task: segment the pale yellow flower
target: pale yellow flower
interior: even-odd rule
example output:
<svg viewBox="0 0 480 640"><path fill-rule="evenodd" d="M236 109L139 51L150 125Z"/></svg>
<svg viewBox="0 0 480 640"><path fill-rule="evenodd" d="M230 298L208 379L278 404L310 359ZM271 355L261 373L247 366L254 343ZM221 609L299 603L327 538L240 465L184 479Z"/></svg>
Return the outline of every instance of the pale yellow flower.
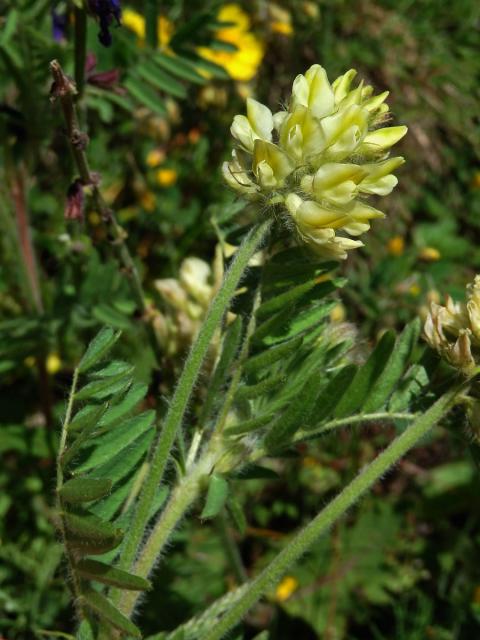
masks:
<svg viewBox="0 0 480 640"><path fill-rule="evenodd" d="M302 8L304 13L309 17L313 19L317 19L319 16L319 8L317 3L315 2L309 1L306 1L302 2Z"/></svg>
<svg viewBox="0 0 480 640"><path fill-rule="evenodd" d="M384 217L384 213L364 202L368 195L388 195L399 182L392 172L405 162L401 157L389 158L390 149L406 132L406 126L383 127L388 109L385 101L389 92L373 95L373 88L360 82L353 90L350 85L357 72L352 69L330 84L325 69L315 64L305 74L297 76L293 84L291 98L287 109L273 114L268 107L251 98L247 99L247 114L235 116L230 131L238 145L230 162L224 163L223 174L229 185L250 199L264 199L267 204L281 205L288 221L293 221L299 236L323 257L343 259L349 250L363 245L356 238L370 229L370 220Z"/></svg>
<svg viewBox="0 0 480 640"><path fill-rule="evenodd" d="M434 349L453 366L468 374L480 363L480 277L478 274L472 283L467 286L467 303L454 302L448 295L444 306L431 302L430 309L424 325L424 336L430 346Z"/></svg>
<svg viewBox="0 0 480 640"><path fill-rule="evenodd" d="M222 282L224 270L224 253L218 244L212 265L197 257L188 257L181 263L178 279L170 278L158 279L153 284L167 306L164 312L156 312L154 320L154 328L166 353L172 355L185 351L191 343L197 334L207 313L210 303ZM216 334L210 349L210 355L215 358L220 342L220 334Z"/></svg>
<svg viewBox="0 0 480 640"><path fill-rule="evenodd" d="M146 159L146 163L150 168L154 168L163 163L166 156L165 152L160 149L154 149L147 153Z"/></svg>

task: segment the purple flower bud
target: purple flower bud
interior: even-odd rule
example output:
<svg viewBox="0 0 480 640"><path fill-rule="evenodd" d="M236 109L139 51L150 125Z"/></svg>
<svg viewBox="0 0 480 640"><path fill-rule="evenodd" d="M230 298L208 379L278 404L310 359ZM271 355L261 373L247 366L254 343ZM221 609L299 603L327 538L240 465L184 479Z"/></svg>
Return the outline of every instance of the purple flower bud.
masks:
<svg viewBox="0 0 480 640"><path fill-rule="evenodd" d="M119 26L121 22L121 5L120 0L89 0L89 6L90 10L97 18L100 28L98 36L100 43L107 47L111 45L112 39L110 29L112 22L116 21Z"/></svg>
<svg viewBox="0 0 480 640"><path fill-rule="evenodd" d="M60 12L52 5L51 11L52 29L52 33L53 37L56 42L61 42L65 40L66 36L68 21L68 16L66 12Z"/></svg>
<svg viewBox="0 0 480 640"><path fill-rule="evenodd" d="M97 62L96 56L92 53L88 51L86 58L85 70L87 83L106 90L112 90L119 92L118 84L120 76L120 73L118 69L112 69L101 72L95 71Z"/></svg>

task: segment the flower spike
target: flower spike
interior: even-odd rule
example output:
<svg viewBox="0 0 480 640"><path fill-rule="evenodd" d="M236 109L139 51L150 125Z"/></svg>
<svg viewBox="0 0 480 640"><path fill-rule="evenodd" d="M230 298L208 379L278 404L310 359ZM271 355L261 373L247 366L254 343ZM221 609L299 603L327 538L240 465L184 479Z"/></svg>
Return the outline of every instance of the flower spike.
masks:
<svg viewBox="0 0 480 640"><path fill-rule="evenodd" d="M281 205L285 218L293 222L299 238L308 244L322 257L344 259L350 250L363 245L356 238L370 229L370 220L385 216L382 212L366 204L365 199L368 195L387 196L399 182L393 173L405 160L401 157L389 158L390 149L408 132L405 126L381 126L388 118L387 91L375 95L372 87L361 82L351 88L357 71L351 69L330 84L325 69L316 63L303 75L298 75L294 80L288 110L273 114L268 107L252 99L247 99L247 115L235 115L231 130L238 148L234 150L232 160L223 165L223 174L228 185L247 198Z"/></svg>

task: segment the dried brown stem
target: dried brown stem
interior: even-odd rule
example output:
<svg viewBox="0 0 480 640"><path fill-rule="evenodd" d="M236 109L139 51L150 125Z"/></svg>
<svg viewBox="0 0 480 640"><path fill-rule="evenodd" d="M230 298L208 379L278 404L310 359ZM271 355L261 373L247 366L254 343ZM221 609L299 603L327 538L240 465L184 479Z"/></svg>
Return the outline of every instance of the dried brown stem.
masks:
<svg viewBox="0 0 480 640"><path fill-rule="evenodd" d="M133 294L143 319L147 324L150 342L159 363L162 351L153 328L149 321L150 309L147 305L140 276L126 242L127 234L118 222L113 211L106 203L100 191L98 175L90 171L86 150L88 143L88 136L81 131L74 99L77 93L75 84L64 72L58 61L53 60L50 64L53 81L51 96L52 101L58 100L61 105L67 129L67 134L76 165L83 185L91 188L93 202L108 230L111 235L119 260L128 276Z"/></svg>

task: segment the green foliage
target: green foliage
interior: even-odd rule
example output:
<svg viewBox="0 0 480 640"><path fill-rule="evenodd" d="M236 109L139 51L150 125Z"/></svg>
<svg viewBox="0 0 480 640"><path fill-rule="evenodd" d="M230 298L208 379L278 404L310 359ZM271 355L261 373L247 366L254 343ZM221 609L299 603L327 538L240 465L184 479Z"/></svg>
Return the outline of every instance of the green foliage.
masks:
<svg viewBox="0 0 480 640"><path fill-rule="evenodd" d="M281 107L292 78L314 61L323 64L332 78L354 65L363 80L390 91L395 119L410 126L401 153L407 160L397 192L389 197L386 220L374 223L365 247L343 265L321 264L290 244L288 229L279 230L246 271L223 326L214 337L166 469L164 485L156 487L147 534L158 524L207 453L215 460L201 472L190 505L171 526L151 590L144 597L138 624L147 637L192 640L211 631L242 593L238 571L219 532L223 514L228 514L228 533L250 578L257 576L301 528L399 433L452 383L452 374L418 344L418 315L447 291L461 300L464 285L479 267L478 86L478 4L468 0L449 4L383 0L280 3L291 23L273 3L242 3L266 55L250 83L234 83L226 69L199 56L199 46L232 54L237 46L221 38L217 2L159 3L174 27L168 47L153 48L124 27L112 27L113 46L102 48L93 16L87 17L87 51L96 57L77 102L80 130L88 136L87 157L109 208L115 212L145 293L145 311L131 293L131 271L119 258L119 244L87 187L82 220L65 220L66 191L78 176L58 104L50 106L49 61L57 58L70 78L78 75L73 19L61 43L51 36L51 1L0 2L0 218L2 222L0 280L0 540L0 635L16 640L74 634L74 615L85 616L77 632L78 640L96 640L100 626L105 636L139 634L120 610L119 592L135 597L150 584L131 567L119 568L124 533L130 530L139 491L191 338L188 312L171 323L185 340L182 352L172 352L170 337L158 358L143 329L172 322L170 302L158 294L156 279L176 277L183 259L197 255L209 264L219 241L228 256L248 225L269 213L231 199L216 170L230 151L226 133L234 115L245 111L244 95ZM460 640L478 637L478 461L464 456L467 448L478 458L478 423L464 404L378 486L371 497L319 541L292 572L299 586L286 601L279 598L273 585L260 609L238 626L232 638L255 637L266 624L270 640L294 637L377 638ZM80 373L61 461L62 482L54 493L55 457L68 389L75 367ZM70 576L67 580L61 539L62 526L69 544ZM143 15L146 2L121 2ZM82 595L75 603L68 590L76 583ZM346 322L332 321L342 302ZM101 330L83 357L84 346ZM97 82L106 71L112 82ZM25 250L30 237L33 260Z"/></svg>
<svg viewBox="0 0 480 640"><path fill-rule="evenodd" d="M105 366L101 364L119 337L118 333L107 327L101 330L90 344L76 371L64 425L61 446L58 456L59 473L57 490L59 509L60 527L74 580L74 593L81 611L92 612L113 627L136 637L141 637L139 629L103 595L88 585L92 582L116 586L123 589L144 590L150 586L148 581L104 562L88 558L89 555L103 555L118 548L125 533L117 524L120 515L128 526L129 512L121 510L134 486L142 461L153 439L155 411L148 411L131 416L146 390L145 385L134 386L132 375L134 369L122 361L111 361ZM76 390L78 376L85 376L83 386ZM76 413L72 409L84 401L89 401ZM66 481L64 474L72 477Z"/></svg>
<svg viewBox="0 0 480 640"><path fill-rule="evenodd" d="M205 505L200 516L203 520L217 516L223 507L228 497L228 482L221 476L214 474L210 478Z"/></svg>
<svg viewBox="0 0 480 640"><path fill-rule="evenodd" d="M252 441L252 455L256 457L255 447L262 454L279 450L304 439L310 439L338 425L348 424L347 416L352 416L355 422L368 421L370 415L383 410L388 419L389 400L410 373L410 366L414 364L414 350L419 334L419 321L413 321L396 340L393 332L386 332L363 366L352 365L347 355L355 336L340 329L337 334L327 320L332 303L328 296L334 288L343 286L344 280L334 276L331 264L313 263L300 249L279 251L265 269L260 285L261 301L255 313L258 324L252 332L248 356L242 364L243 375L236 393L236 421L230 419L224 434L235 439L256 436L259 440ZM423 391L421 386L415 390L418 397ZM306 283L293 285L303 278Z"/></svg>

